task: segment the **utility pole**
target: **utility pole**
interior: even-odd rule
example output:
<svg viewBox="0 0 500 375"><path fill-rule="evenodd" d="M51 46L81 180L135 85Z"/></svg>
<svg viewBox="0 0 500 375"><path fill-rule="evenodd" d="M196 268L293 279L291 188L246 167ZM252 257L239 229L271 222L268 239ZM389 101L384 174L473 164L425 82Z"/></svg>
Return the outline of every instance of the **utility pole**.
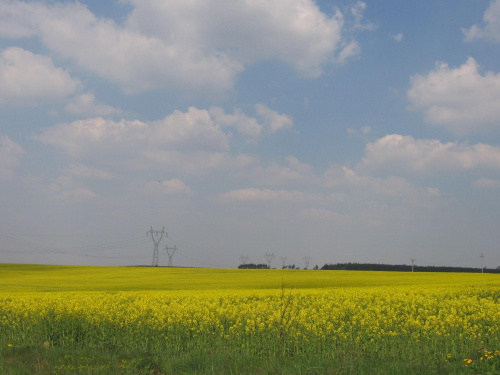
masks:
<svg viewBox="0 0 500 375"><path fill-rule="evenodd" d="M274 258L275 257L274 253L269 254L267 253L266 252L265 257L267 261L267 264L268 268L271 268L271 262Z"/></svg>
<svg viewBox="0 0 500 375"><path fill-rule="evenodd" d="M249 255L241 255L241 259L242 265L246 265L247 262L249 257L247 256Z"/></svg>
<svg viewBox="0 0 500 375"><path fill-rule="evenodd" d="M484 273L483 261L484 257L485 257L483 253L482 252L480 256L481 260L481 273Z"/></svg>
<svg viewBox="0 0 500 375"><path fill-rule="evenodd" d="M168 267L172 267L172 260L174 253L175 255L176 249L176 245L174 245L173 249L172 247L168 247L168 245L167 244L166 249L169 259L168 263Z"/></svg>
<svg viewBox="0 0 500 375"><path fill-rule="evenodd" d="M158 250L159 244L164 234L168 237L167 233L165 232L165 228L163 227L161 231L157 231L153 230L152 225L150 231L147 232L146 235L151 235L154 245L154 249L152 265L153 267L157 267L158 265ZM156 240L155 238L156 235Z"/></svg>
<svg viewBox="0 0 500 375"><path fill-rule="evenodd" d="M286 262L287 258L286 256L282 256L281 259L283 266L283 270L286 266Z"/></svg>
<svg viewBox="0 0 500 375"><path fill-rule="evenodd" d="M311 257L307 256L305 258L304 256L305 268L306 269L308 269L308 266L311 259Z"/></svg>
<svg viewBox="0 0 500 375"><path fill-rule="evenodd" d="M416 259L412 258L411 260L412 264L412 272L414 272L414 267Z"/></svg>

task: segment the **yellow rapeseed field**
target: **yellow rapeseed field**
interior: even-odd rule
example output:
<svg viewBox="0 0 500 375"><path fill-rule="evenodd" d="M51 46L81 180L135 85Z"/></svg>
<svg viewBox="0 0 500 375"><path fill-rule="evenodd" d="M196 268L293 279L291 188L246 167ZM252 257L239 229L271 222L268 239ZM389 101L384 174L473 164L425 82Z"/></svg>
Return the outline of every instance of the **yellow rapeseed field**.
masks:
<svg viewBox="0 0 500 375"><path fill-rule="evenodd" d="M290 356L311 355L326 358L353 351L369 356L382 353L393 356L402 355L409 360L424 353L444 361L461 360L466 367L478 361L498 360L500 345L500 275L472 274L265 270L222 270L84 267L12 266L5 265L0 268L4 275L0 297L0 331L3 345L21 345L25 342L55 345L81 345L85 346L147 349L151 347L174 351L205 350L224 350L261 356L278 355ZM482 360L468 357L483 350Z"/></svg>

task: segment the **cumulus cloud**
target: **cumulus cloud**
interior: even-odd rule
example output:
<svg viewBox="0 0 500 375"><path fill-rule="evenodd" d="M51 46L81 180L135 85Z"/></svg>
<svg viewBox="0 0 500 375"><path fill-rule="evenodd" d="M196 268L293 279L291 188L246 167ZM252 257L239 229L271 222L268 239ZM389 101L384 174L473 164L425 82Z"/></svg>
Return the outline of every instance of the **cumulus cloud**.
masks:
<svg viewBox="0 0 500 375"><path fill-rule="evenodd" d="M289 129L293 127L293 121L291 116L285 114L281 114L269 108L263 104L260 103L256 105L256 111L258 116L262 119L264 127L266 128L268 132L273 133L285 129Z"/></svg>
<svg viewBox="0 0 500 375"><path fill-rule="evenodd" d="M64 175L58 178L52 182L49 186L48 194L50 198L54 199L60 202L65 202L73 204L78 201L92 200L98 198L98 195L90 189L83 187L77 185L72 177Z"/></svg>
<svg viewBox="0 0 500 375"><path fill-rule="evenodd" d="M209 115L218 123L223 127L232 127L236 129L238 133L246 136L253 137L257 137L261 135L263 127L257 120L256 118L248 116L238 109L234 110L233 114L226 114L222 108L218 107L211 107L209 110Z"/></svg>
<svg viewBox="0 0 500 375"><path fill-rule="evenodd" d="M402 197L412 197L416 198L433 197L439 195L439 190L432 188L420 188L413 185L405 179L401 177L378 178L365 174L360 174L353 170L345 166L332 165L324 174L325 186L332 188L346 189L351 192L355 191L359 193L367 194L371 196Z"/></svg>
<svg viewBox="0 0 500 375"><path fill-rule="evenodd" d="M398 42L401 42L404 38L404 37L403 33L399 33L397 34L392 36L392 38Z"/></svg>
<svg viewBox="0 0 500 375"><path fill-rule="evenodd" d="M0 104L29 105L35 105L41 103L54 101L65 97L71 94L77 89L80 84L79 80L72 78L68 73L61 69L54 66L53 62L49 57L35 54L22 48L12 47L3 51L0 55Z"/></svg>
<svg viewBox="0 0 500 375"><path fill-rule="evenodd" d="M65 173L66 176L77 178L89 179L108 180L113 178L113 174L104 170L97 168L90 167L86 165L79 163L72 163L66 168Z"/></svg>
<svg viewBox="0 0 500 375"><path fill-rule="evenodd" d="M65 110L66 112L77 115L96 116L107 116L115 114L120 114L122 111L119 109L112 107L108 105L102 104L95 101L95 97L93 93L86 93L75 97L66 105Z"/></svg>
<svg viewBox="0 0 500 375"><path fill-rule="evenodd" d="M474 180L473 186L477 188L496 189L500 189L500 180L486 178L482 178L475 181Z"/></svg>
<svg viewBox="0 0 500 375"><path fill-rule="evenodd" d="M305 76L316 77L322 74L325 64L343 60L359 51L357 44L348 34L344 27L345 17L354 17L356 24L360 25L365 4L359 1L352 9L352 14L342 14L339 10L331 16L324 14L312 0L284 0L237 2L216 0L172 1L161 3L150 0L129 0L133 8L123 25L107 18L98 18L80 3L28 3L11 0L0 3L0 35L11 38L39 36L46 46L63 57L72 60L79 66L120 85L126 91L135 92L170 86L187 89L192 92L223 91L231 87L239 73L255 62L265 60L279 60L294 67L296 71Z"/></svg>
<svg viewBox="0 0 500 375"><path fill-rule="evenodd" d="M293 118L289 115L280 113L267 107L267 106L259 102L255 107L256 117L248 116L238 109L234 110L233 114L225 113L223 109L219 107L211 107L208 112L215 122L224 127L232 127L236 129L238 133L247 136L256 138L260 136L263 132L268 133L274 133L282 130L286 130L293 127Z"/></svg>
<svg viewBox="0 0 500 375"><path fill-rule="evenodd" d="M424 111L426 121L431 124L441 126L454 133L463 134L490 130L500 128L500 74L491 72L479 73L479 66L473 58L469 57L463 65L457 68L450 68L446 63L438 63L434 70L425 75L416 75L411 77L408 98L414 109Z"/></svg>
<svg viewBox="0 0 500 375"><path fill-rule="evenodd" d="M30 3L12 0L4 0L0 5L0 35L7 38L16 38L31 37L36 35L39 28L40 20L49 16L49 11L44 4L33 2Z"/></svg>
<svg viewBox="0 0 500 375"><path fill-rule="evenodd" d="M232 128L244 136L254 138L260 134L262 129L268 128L272 131L274 122L280 124L285 120L290 118L261 105L269 113L274 114L277 118L269 123L265 122L260 123L260 118L248 116L238 110L229 115L221 108L213 107L208 110L191 107L185 112L176 110L162 120L147 122L123 119L119 121L98 117L61 124L45 129L39 136L39 141L58 147L74 159L118 163L123 167L144 169L159 164L165 165L193 173L222 168L235 168L247 166L255 163L255 157L247 155L235 155L231 151Z"/></svg>
<svg viewBox="0 0 500 375"><path fill-rule="evenodd" d="M317 201L321 198L314 194L304 192L296 190L278 190L266 189L249 188L243 189L235 190L219 194L218 199L223 202L227 203L244 202L253 202L276 203L300 203Z"/></svg>
<svg viewBox="0 0 500 375"><path fill-rule="evenodd" d="M500 40L500 0L496 0L491 3L489 7L485 12L483 16L484 25L474 25L467 29L462 29L465 36L465 41L470 42L479 39L485 39L490 41L499 42Z"/></svg>
<svg viewBox="0 0 500 375"><path fill-rule="evenodd" d="M5 178L11 176L15 168L19 166L21 162L20 159L25 152L23 148L18 144L10 139L8 136L0 134L0 179Z"/></svg>
<svg viewBox="0 0 500 375"><path fill-rule="evenodd" d="M160 181L148 182L145 186L145 190L149 193L165 195L192 195L193 193L192 189L181 180L177 178L166 181Z"/></svg>
<svg viewBox="0 0 500 375"><path fill-rule="evenodd" d="M404 173L431 174L461 171L483 170L500 171L500 148L480 143L474 145L452 142L443 143L438 140L421 139L417 140L410 136L392 134L366 145L365 155L356 169L373 172L381 171L393 173Z"/></svg>
<svg viewBox="0 0 500 375"><path fill-rule="evenodd" d="M317 178L312 167L308 164L300 162L295 156L289 156L285 159L286 165L279 164L275 162L264 168L261 168L257 173L256 178L260 185L276 186L280 186L294 184L307 184L316 182Z"/></svg>

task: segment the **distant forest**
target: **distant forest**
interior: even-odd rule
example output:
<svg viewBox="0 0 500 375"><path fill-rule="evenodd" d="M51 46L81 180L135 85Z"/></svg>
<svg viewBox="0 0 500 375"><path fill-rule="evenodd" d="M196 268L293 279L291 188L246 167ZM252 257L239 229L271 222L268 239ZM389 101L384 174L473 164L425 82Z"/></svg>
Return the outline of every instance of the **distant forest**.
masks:
<svg viewBox="0 0 500 375"><path fill-rule="evenodd" d="M377 264L347 263L339 263L335 264L325 264L320 270L355 270L378 271L407 271L411 272L413 266L409 265L399 265ZM463 267L433 266L422 266L414 265L414 272L458 272L477 273L481 273L481 268ZM500 268L493 269L489 269L485 267L484 269L484 273L500 273Z"/></svg>
<svg viewBox="0 0 500 375"><path fill-rule="evenodd" d="M375 271L393 271L412 272L412 265L398 265L380 264L358 263L338 263L336 264L326 264L319 270L352 270ZM422 266L414 265L414 272L453 272L480 273L482 272L481 268L465 267L432 266ZM266 269L269 267L265 264L243 264L238 266L239 269ZM493 269L484 267L483 271L486 273L500 273L500 267ZM284 267L287 269L295 269L295 267Z"/></svg>

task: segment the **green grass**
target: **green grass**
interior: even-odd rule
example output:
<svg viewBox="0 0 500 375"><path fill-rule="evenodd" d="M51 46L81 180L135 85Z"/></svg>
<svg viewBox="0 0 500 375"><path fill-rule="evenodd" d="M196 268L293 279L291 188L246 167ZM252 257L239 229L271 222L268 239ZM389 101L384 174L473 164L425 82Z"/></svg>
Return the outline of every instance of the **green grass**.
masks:
<svg viewBox="0 0 500 375"><path fill-rule="evenodd" d="M0 350L0 373L4 375L93 374L105 375L112 374L149 374L153 375L168 374L290 374L298 375L309 374L375 375L380 374L388 375L413 374L417 375L496 374L500 374L500 361L473 367L464 367L462 358L448 361L433 359L432 357L408 358L402 357L407 352L404 348L388 353L358 353L354 347L352 351L340 350L328 358L310 356L297 358L287 357L280 360L275 357L259 357L227 351L219 351L215 348L211 351L195 351L176 353L155 350L145 351L117 351L111 348L101 349L70 347L63 348L24 347L10 350ZM425 353L425 348L416 348L418 352ZM401 341L395 340L394 345L402 345Z"/></svg>

